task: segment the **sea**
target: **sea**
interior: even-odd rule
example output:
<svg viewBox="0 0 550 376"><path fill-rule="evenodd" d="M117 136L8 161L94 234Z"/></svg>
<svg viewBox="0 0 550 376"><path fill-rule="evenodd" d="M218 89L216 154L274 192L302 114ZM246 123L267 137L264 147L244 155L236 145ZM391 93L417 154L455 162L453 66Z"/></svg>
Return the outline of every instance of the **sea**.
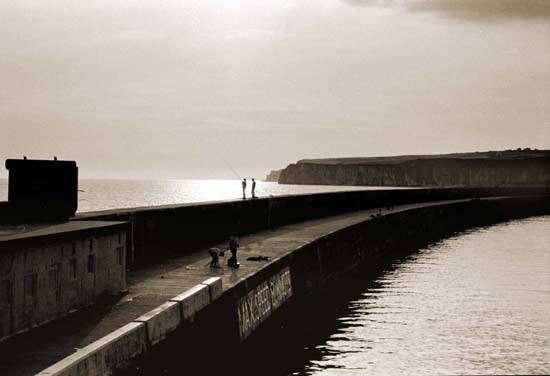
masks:
<svg viewBox="0 0 550 376"><path fill-rule="evenodd" d="M151 180L79 179L78 206L77 213L113 209L201 202L236 199L242 198L242 186L240 180ZM325 186L313 185L295 185L279 184L275 182L257 181L256 196L261 197L296 194L318 193L339 191L388 189L386 187ZM8 179L0 179L0 201L6 201L8 197ZM247 181L246 195L249 199L251 195L251 181Z"/></svg>
<svg viewBox="0 0 550 376"><path fill-rule="evenodd" d="M304 343L308 355L297 369L289 370L287 374L328 375L535 375L550 375L550 216L540 216L471 230L433 244L396 263L374 281L363 280L364 288L358 295L341 303L331 321L331 330L321 339L313 343ZM320 328L307 328L305 332L324 329ZM299 339L303 333L297 332Z"/></svg>

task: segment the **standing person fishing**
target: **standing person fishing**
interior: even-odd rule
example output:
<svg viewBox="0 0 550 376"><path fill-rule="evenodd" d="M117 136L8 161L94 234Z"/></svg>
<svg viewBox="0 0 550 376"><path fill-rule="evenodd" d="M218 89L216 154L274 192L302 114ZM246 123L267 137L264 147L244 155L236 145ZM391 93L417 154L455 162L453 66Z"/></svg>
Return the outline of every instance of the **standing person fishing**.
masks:
<svg viewBox="0 0 550 376"><path fill-rule="evenodd" d="M240 180L241 180L242 188L243 199L246 199L246 191L247 185L246 178L242 178L240 174L236 170L225 156L231 154L228 149L225 153L216 152L216 149L213 150L220 160L221 159L233 174ZM255 179L252 178L252 198L256 198L255 192L256 190L256 184ZM213 132L212 135L217 138L220 145L225 145L216 133L217 132Z"/></svg>
<svg viewBox="0 0 550 376"><path fill-rule="evenodd" d="M231 257L228 261L228 266L234 268L238 268L240 265L237 260L237 252L239 245L238 238L236 235L232 235L229 240L229 249L231 253Z"/></svg>

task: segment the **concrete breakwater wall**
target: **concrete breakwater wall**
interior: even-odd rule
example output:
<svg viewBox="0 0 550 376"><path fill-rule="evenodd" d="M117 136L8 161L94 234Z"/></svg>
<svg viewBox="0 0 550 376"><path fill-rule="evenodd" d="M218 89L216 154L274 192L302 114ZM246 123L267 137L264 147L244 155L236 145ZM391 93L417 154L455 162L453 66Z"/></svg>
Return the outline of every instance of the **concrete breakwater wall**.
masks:
<svg viewBox="0 0 550 376"><path fill-rule="evenodd" d="M550 213L550 197L543 198L515 198L487 200L476 200L418 208L373 218L328 234L273 261L258 273L250 276L225 294L212 310L216 322L224 321L214 332L224 332L223 328L233 327L233 334L226 336L236 342L241 341L251 335L250 327L258 328L266 319L266 311L273 313L275 309L281 306L280 302L295 299L314 293L335 279L355 269L371 270L379 268L397 257L462 230L473 227L488 225L515 218ZM271 293L266 296L265 285L270 286ZM271 281L274 277L279 281L280 287ZM271 311L266 303L271 295ZM286 290L282 293L278 291L281 286ZM272 297L285 296L284 300Z"/></svg>
<svg viewBox="0 0 550 376"><path fill-rule="evenodd" d="M118 341L121 347L111 351L119 355L116 362L111 361L112 368L94 373L82 367L73 367L79 372L69 373L46 372L42 375L84 375L111 374L116 367L132 365L125 372L132 375L157 375L163 370L184 371L194 374L214 374L217 366L221 372L226 361L232 361L224 357L224 353L229 349L238 347L244 340L260 335L265 324L279 315L302 298L314 294L332 281L351 271L360 269L370 271L379 269L390 260L455 232L474 226L487 225L514 218L550 213L550 198L510 198L464 201L416 208L373 218L325 235L297 249L290 249L287 253L265 265L262 269L243 278L230 289L226 289L216 300L211 299L197 310L190 321L178 319L178 313L171 312L177 299L173 299L145 317L144 322L150 318L157 318L158 323L144 327L138 324L125 328L138 343ZM100 356L100 362L110 359L116 355ZM141 351L125 351L126 345ZM134 335L139 326L142 334Z"/></svg>
<svg viewBox="0 0 550 376"><path fill-rule="evenodd" d="M217 299L222 294L222 284L220 278L210 278L174 298L106 336L94 342L39 373L38 376L83 376L110 375L118 370L127 368L129 364L137 358L146 354L151 347L163 340L185 322L190 322L199 311Z"/></svg>
<svg viewBox="0 0 550 376"><path fill-rule="evenodd" d="M247 200L241 200L160 206L156 207L112 210L79 214L75 219L86 220L111 220L128 222L127 265L131 266L136 264L149 262L152 258L162 258L169 254L180 254L187 251L226 240L232 234L240 235L283 225L320 217L373 208L413 203L481 197L541 195L550 194L550 187L530 187L525 188L440 188L370 190L270 197Z"/></svg>

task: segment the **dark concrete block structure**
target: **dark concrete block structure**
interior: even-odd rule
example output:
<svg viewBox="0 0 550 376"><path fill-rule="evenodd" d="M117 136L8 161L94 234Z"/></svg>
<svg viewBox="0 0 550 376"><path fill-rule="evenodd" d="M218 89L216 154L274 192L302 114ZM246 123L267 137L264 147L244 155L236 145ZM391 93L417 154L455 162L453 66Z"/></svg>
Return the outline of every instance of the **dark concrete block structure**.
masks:
<svg viewBox="0 0 550 376"><path fill-rule="evenodd" d="M14 222L26 222L50 220L65 220L74 215L77 209L78 181L78 168L75 161L46 160L8 159L5 165L9 172L8 203L4 203L0 208L0 220Z"/></svg>

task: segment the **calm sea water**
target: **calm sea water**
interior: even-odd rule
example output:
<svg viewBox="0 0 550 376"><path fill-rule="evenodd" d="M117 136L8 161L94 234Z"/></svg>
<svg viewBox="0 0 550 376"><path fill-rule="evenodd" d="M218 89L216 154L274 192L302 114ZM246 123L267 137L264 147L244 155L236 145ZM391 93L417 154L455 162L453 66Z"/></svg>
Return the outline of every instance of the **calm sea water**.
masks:
<svg viewBox="0 0 550 376"><path fill-rule="evenodd" d="M236 199L242 197L242 189L240 180L103 180L81 179L79 185L78 212L83 212L119 208L124 208L181 203L199 202L219 200ZM279 195L328 192L347 190L388 189L385 187L318 186L310 185L287 185L270 182L257 181L256 193L258 197L273 195ZM7 201L7 179L0 179L0 201ZM248 180L247 196L249 198L251 186Z"/></svg>
<svg viewBox="0 0 550 376"><path fill-rule="evenodd" d="M295 370L289 374L328 375L370 375L543 374L550 374L550 215L510 222L469 232L443 241L427 248L402 261L365 288L362 294L349 302L335 320L336 329L324 340L306 345L314 350L301 368Z"/></svg>

